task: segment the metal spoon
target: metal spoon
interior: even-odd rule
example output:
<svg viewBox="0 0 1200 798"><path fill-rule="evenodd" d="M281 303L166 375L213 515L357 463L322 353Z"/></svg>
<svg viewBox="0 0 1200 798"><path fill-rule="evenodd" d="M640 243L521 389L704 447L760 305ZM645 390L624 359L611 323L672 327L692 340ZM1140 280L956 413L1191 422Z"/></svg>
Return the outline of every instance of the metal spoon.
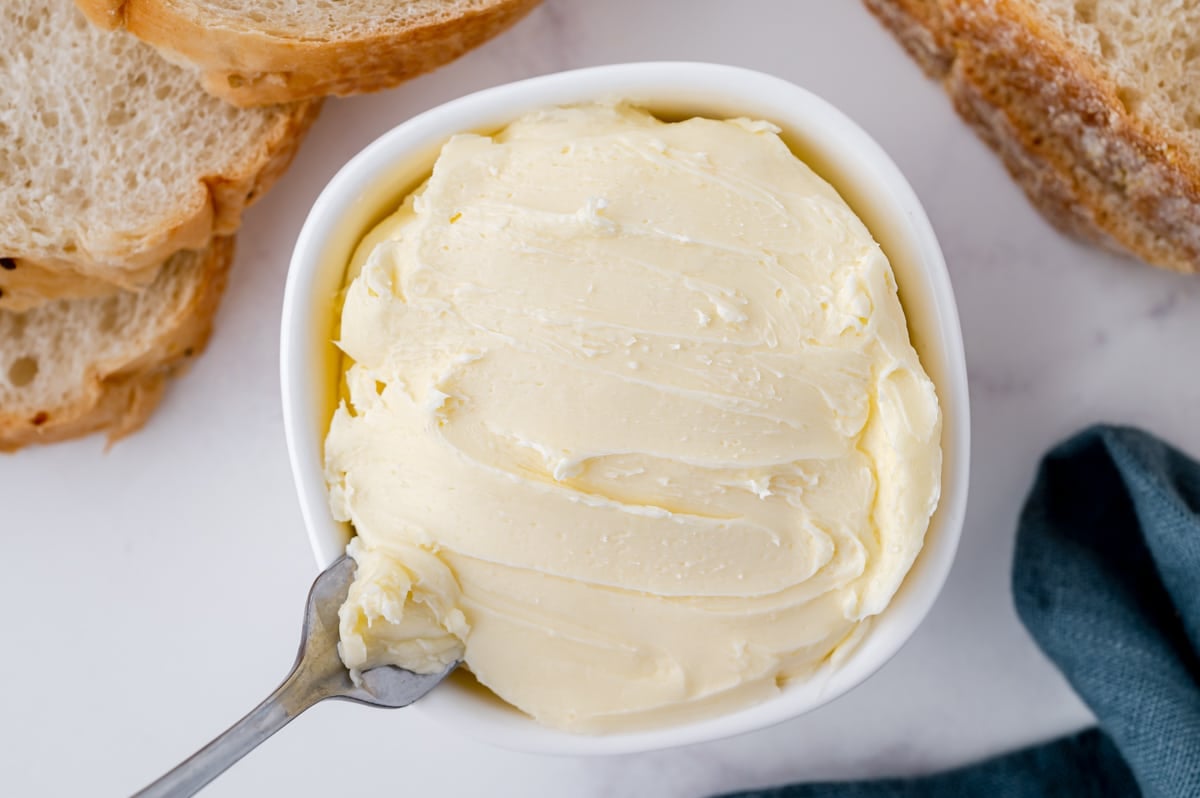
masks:
<svg viewBox="0 0 1200 798"><path fill-rule="evenodd" d="M344 555L317 577L308 596L300 649L292 670L282 684L265 700L243 718L188 759L136 794L134 798L157 798L191 796L308 708L327 698L345 699L374 706L392 708L407 706L426 694L454 669L457 663L440 673L418 674L392 666L377 667L363 672L360 686L355 686L337 653L338 631L338 610L346 599L355 570L355 561Z"/></svg>

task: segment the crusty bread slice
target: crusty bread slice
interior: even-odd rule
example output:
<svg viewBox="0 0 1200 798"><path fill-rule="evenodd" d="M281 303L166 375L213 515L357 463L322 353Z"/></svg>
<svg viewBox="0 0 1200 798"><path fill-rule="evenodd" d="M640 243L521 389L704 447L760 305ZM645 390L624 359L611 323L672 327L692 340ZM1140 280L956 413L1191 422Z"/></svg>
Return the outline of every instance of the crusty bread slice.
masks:
<svg viewBox="0 0 1200 798"><path fill-rule="evenodd" d="M163 264L152 284L140 292L116 291L104 296L47 303L26 312L0 311L0 451L10 451L28 444L56 441L106 429L113 440L140 428L159 401L168 378L179 373L205 346L233 254L233 238L216 238L206 250L180 252Z"/></svg>
<svg viewBox="0 0 1200 798"><path fill-rule="evenodd" d="M540 0L345 0L75 0L94 22L108 28L122 27L158 48L168 60L201 68L207 90L240 106L260 105L331 95L349 95L391 87L449 62L508 28L536 6Z"/></svg>
<svg viewBox="0 0 1200 798"><path fill-rule="evenodd" d="M89 24L70 0L5 0L0 16L0 240L0 309L22 309L49 298L97 294L117 286L132 288L150 283L159 265L177 250L204 247L214 235L229 235L238 227L242 211L284 171L318 109L316 102L239 111L201 91L194 74L164 61L150 48L127 34L102 31Z"/></svg>
<svg viewBox="0 0 1200 798"><path fill-rule="evenodd" d="M1193 0L960 0L864 0L929 73L941 79L960 113L999 154L1034 203L1060 228L1160 266L1186 272L1200 271L1200 2Z"/></svg>

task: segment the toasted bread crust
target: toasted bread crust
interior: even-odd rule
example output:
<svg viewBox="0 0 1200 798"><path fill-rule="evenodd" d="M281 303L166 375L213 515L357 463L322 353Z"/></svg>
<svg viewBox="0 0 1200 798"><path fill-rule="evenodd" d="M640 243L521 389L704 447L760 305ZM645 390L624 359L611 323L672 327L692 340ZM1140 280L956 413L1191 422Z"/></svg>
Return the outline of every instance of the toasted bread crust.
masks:
<svg viewBox="0 0 1200 798"><path fill-rule="evenodd" d="M206 345L234 253L234 239L230 237L215 238L204 254L197 290L150 346L113 361L95 363L86 378L83 391L74 399L57 407L47 407L33 413L0 409L0 452L13 451L29 444L56 442L105 430L111 442L139 429L157 405L169 378L181 374Z"/></svg>
<svg viewBox="0 0 1200 798"><path fill-rule="evenodd" d="M63 263L51 268L23 259L15 259L12 270L0 270L0 311L23 312L46 302L61 299L76 299L106 295L117 289L136 290L152 282L161 265L161 261L142 269L113 272L112 282L95 278L76 272L71 264Z"/></svg>
<svg viewBox="0 0 1200 798"><path fill-rule="evenodd" d="M486 7L448 21L341 40L300 39L223 26L205 27L184 16L167 0L76 0L77 4L94 23L109 28L122 27L157 48L169 61L202 69L205 90L241 107L281 103L330 95L343 96L388 88L446 64L508 28L532 10L541 0L496 0Z"/></svg>
<svg viewBox="0 0 1200 798"><path fill-rule="evenodd" d="M1121 100L1117 87L1023 0L997 0L988 4L941 0L938 13L912 13L913 0L866 0L868 5L929 72L940 78L959 112L997 152L1034 204L1059 228L1110 249L1131 254L1149 263L1182 272L1200 272L1200 153L1191 152L1176 134L1130 112ZM928 58L913 41L940 41L937 58Z"/></svg>
<svg viewBox="0 0 1200 798"><path fill-rule="evenodd" d="M7 249L1 253L10 259L15 268L0 270L0 310L22 311L49 300L95 296L115 289L138 290L153 281L162 263L179 250L205 248L214 237L231 235L238 229L244 210L267 191L289 166L322 104L319 100L292 104L280 117L256 147L224 174L199 176L190 197L180 199L178 212L171 221L134 239L121 241L122 248L95 252L78 251L53 258Z"/></svg>

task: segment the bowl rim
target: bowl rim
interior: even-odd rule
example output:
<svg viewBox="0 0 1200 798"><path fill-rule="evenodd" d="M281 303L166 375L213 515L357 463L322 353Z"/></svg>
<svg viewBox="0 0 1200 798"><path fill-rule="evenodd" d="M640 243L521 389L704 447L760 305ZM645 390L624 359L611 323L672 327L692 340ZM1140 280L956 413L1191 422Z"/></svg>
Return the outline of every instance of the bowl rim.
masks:
<svg viewBox="0 0 1200 798"><path fill-rule="evenodd" d="M969 480L970 412L963 338L949 272L931 224L914 190L882 147L844 113L820 97L784 79L745 68L698 62L640 62L575 69L516 81L462 96L427 110L385 132L346 163L322 190L303 224L289 265L282 312L280 359L283 419L289 459L308 538L318 564L322 569L343 553L344 535L329 514L322 467L323 425L311 423L319 411L312 390L314 371L312 313L331 297L316 297L315 282L330 238L386 165L412 159L458 132L498 127L526 112L541 107L614 99L659 98L646 104L657 107L700 108L707 104L746 109L771 121L808 115L801 124L805 134L838 151L842 172L857 159L885 197L879 201L895 210L893 240L899 235L920 260L910 281L923 280L921 293L935 319L938 338L919 349L923 360L935 349L943 367L937 387L943 414L943 473L940 503L916 563L888 609L874 620L864 642L824 676L788 687L764 702L716 717L663 728L595 736L579 735L545 727L509 708L496 708L464 691L439 688L413 708L452 723L469 736L511 749L550 754L626 754L710 741L771 726L821 707L867 680L897 653L926 617L947 579L963 529Z"/></svg>

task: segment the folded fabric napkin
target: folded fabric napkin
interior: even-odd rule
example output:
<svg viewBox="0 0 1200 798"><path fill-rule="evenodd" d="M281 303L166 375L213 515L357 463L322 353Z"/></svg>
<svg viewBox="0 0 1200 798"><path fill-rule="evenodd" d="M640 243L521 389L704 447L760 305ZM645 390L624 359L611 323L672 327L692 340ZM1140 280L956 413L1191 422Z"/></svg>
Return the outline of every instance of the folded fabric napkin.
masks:
<svg viewBox="0 0 1200 798"><path fill-rule="evenodd" d="M737 794L744 798L942 798L970 796L1024 798L1033 796L1183 798L1200 797L1200 464L1143 431L1098 425L1054 448L1045 458L1020 519L1012 582L1018 615L1042 649L1053 660L1098 718L1097 728L968 767L928 777L861 782L796 785Z"/></svg>

